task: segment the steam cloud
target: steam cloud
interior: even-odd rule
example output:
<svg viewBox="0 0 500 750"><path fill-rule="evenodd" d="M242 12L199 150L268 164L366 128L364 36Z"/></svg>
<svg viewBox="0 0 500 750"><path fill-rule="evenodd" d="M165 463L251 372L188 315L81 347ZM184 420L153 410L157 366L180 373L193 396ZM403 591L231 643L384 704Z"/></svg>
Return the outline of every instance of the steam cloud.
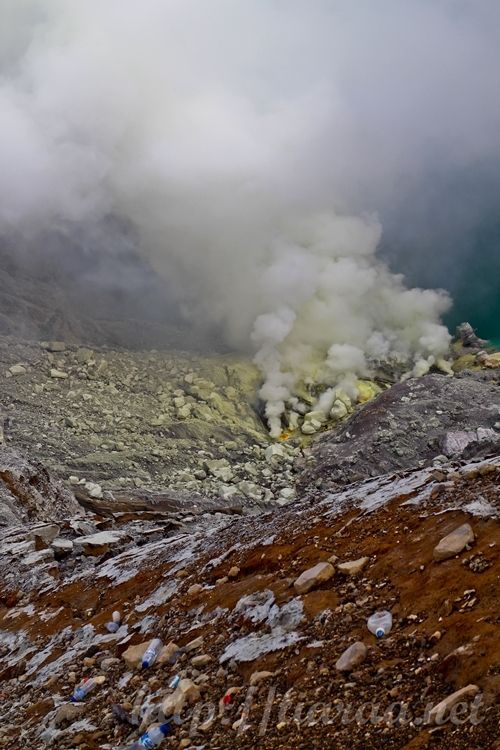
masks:
<svg viewBox="0 0 500 750"><path fill-rule="evenodd" d="M167 290L184 314L200 325L222 327L231 346L256 349L256 360L264 375L262 393L272 434L279 435L286 412L293 428L302 414L312 410L318 419L339 415L358 394L357 378L367 377L379 361L396 360L418 375L446 356L450 336L439 320L450 304L445 292L410 289L374 255L382 233L377 213L390 204L406 180L434 164L459 168L488 158L500 145L499 3L487 0L466 4L449 0L358 0L209 0L0 0L0 232L32 237L53 226L70 233L74 226L94 225L108 216L126 217L139 237L141 250L166 281ZM299 394L320 385L317 403L305 403Z"/></svg>

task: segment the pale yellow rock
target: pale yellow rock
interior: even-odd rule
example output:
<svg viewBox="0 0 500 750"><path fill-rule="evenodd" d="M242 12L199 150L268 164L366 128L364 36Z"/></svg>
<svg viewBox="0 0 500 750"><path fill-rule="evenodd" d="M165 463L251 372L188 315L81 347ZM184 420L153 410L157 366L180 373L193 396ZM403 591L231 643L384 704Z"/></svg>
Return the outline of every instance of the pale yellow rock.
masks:
<svg viewBox="0 0 500 750"><path fill-rule="evenodd" d="M52 368L50 371L50 377L56 379L66 379L69 377L67 373L60 370L56 368Z"/></svg>
<svg viewBox="0 0 500 750"><path fill-rule="evenodd" d="M200 584L194 584L188 588L187 593L190 596L194 596L201 592L203 590L203 586Z"/></svg>
<svg viewBox="0 0 500 750"><path fill-rule="evenodd" d="M239 575L240 571L240 568L237 566L232 566L228 572L228 577L231 578L235 578Z"/></svg>
<svg viewBox="0 0 500 750"><path fill-rule="evenodd" d="M320 562L315 566L303 572L294 583L294 587L298 594L302 594L306 593L320 584L330 579L334 574L335 570L332 564L327 562Z"/></svg>
<svg viewBox="0 0 500 750"><path fill-rule="evenodd" d="M192 657L191 661L192 665L196 668L201 668L206 666L212 662L212 657L207 654L203 654Z"/></svg>
<svg viewBox="0 0 500 750"><path fill-rule="evenodd" d="M337 564L337 569L338 571L347 575L356 575L360 573L366 566L369 561L369 557L362 557L356 560Z"/></svg>
<svg viewBox="0 0 500 750"><path fill-rule="evenodd" d="M16 364L16 365L11 366L8 371L12 376L16 376L26 374L27 370L26 367L20 364Z"/></svg>
<svg viewBox="0 0 500 750"><path fill-rule="evenodd" d="M203 636L199 636L193 640L183 647L184 652L190 652L198 649L202 647L204 641Z"/></svg>
<svg viewBox="0 0 500 750"><path fill-rule="evenodd" d="M151 641L151 639L145 642L130 646L126 651L124 651L121 658L126 662L129 667L136 668L141 664L143 656L145 652Z"/></svg>
<svg viewBox="0 0 500 750"><path fill-rule="evenodd" d="M433 551L433 556L435 561L443 561L461 553L467 546L473 543L475 538L473 530L469 523L460 526L446 536L442 538Z"/></svg>
<svg viewBox="0 0 500 750"><path fill-rule="evenodd" d="M381 393L381 389L376 383L372 381L358 380L356 384L358 395L357 397L358 403L365 403L371 400L376 396Z"/></svg>
<svg viewBox="0 0 500 750"><path fill-rule="evenodd" d="M481 366L489 368L500 368L500 352L497 352L489 354L485 352L480 352L477 356L477 360Z"/></svg>
<svg viewBox="0 0 500 750"><path fill-rule="evenodd" d="M170 642L162 648L158 657L157 661L160 666L166 663L170 663L175 660L176 654L178 654L180 650L179 646L173 642Z"/></svg>
<svg viewBox="0 0 500 750"><path fill-rule="evenodd" d="M182 679L179 683L175 691L164 700L162 706L163 714L167 717L181 713L185 705L190 705L196 702L200 698L201 694L200 688L190 679Z"/></svg>

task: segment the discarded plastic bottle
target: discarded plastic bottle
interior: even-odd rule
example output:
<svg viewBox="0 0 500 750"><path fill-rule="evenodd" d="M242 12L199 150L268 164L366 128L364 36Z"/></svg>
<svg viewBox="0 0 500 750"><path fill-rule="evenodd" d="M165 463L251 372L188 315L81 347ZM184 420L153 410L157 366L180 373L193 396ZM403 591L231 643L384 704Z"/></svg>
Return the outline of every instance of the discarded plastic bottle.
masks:
<svg viewBox="0 0 500 750"><path fill-rule="evenodd" d="M175 689L179 684L180 680L180 676L178 675L177 675L170 681L169 686L170 688Z"/></svg>
<svg viewBox="0 0 500 750"><path fill-rule="evenodd" d="M371 633L373 633L377 638L381 638L389 633L392 627L392 616L390 612L386 610L378 611L371 615L367 622L367 626Z"/></svg>
<svg viewBox="0 0 500 750"><path fill-rule="evenodd" d="M144 750L144 748L152 749L159 746L170 732L171 730L170 724L167 723L151 728L134 743L127 748L127 750Z"/></svg>
<svg viewBox="0 0 500 750"><path fill-rule="evenodd" d="M106 624L107 630L111 633L116 633L119 628L121 624L121 615L119 611L114 611L112 615L112 621Z"/></svg>
<svg viewBox="0 0 500 750"><path fill-rule="evenodd" d="M142 658L142 668L146 668L151 666L155 662L162 647L162 643L160 639L156 638L151 641Z"/></svg>
<svg viewBox="0 0 500 750"><path fill-rule="evenodd" d="M73 702L79 702L84 700L85 698L98 684L96 680L92 678L85 678L76 688L73 694L70 699Z"/></svg>

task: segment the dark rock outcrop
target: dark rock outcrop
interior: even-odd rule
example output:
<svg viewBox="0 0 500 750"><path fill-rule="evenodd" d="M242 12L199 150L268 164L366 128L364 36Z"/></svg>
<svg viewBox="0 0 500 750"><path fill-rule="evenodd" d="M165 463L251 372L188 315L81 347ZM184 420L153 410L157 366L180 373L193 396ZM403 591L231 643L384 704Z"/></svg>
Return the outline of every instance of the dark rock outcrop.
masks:
<svg viewBox="0 0 500 750"><path fill-rule="evenodd" d="M376 476L396 470L428 465L450 445L463 443L464 451L457 456L465 458L484 455L500 447L500 431L497 427L500 419L500 389L497 376L487 379L472 376L452 378L436 374L431 374L418 379L411 379L395 385L367 404L339 426L321 435L313 445L309 455L302 463L303 469L299 481L299 489L309 495L318 486L323 490L340 486L372 476ZM467 435L467 441L450 441L450 431L457 435L461 430ZM457 457L448 453L447 458Z"/></svg>

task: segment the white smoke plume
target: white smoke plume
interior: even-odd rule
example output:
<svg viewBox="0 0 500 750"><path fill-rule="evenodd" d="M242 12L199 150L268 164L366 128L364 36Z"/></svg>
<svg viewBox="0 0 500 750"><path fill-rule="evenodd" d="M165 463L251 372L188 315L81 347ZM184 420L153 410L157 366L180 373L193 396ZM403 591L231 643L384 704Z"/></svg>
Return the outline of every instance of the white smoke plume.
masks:
<svg viewBox="0 0 500 750"><path fill-rule="evenodd" d="M397 193L401 180L437 160L441 166L468 164L498 149L500 138L498 4L484 0L469 5L449 0L379 0L311 0L84 0L0 0L0 232L31 236L56 225L63 232L113 216L126 217L138 235L141 250L167 282L168 293L195 324L223 328L228 344L248 350L252 345L265 380L261 393L273 435L280 433L286 411L293 427L306 410L342 416L344 401L356 398L356 378L368 376L377 362L393 358L420 374L446 354L450 337L439 321L449 302L444 292L406 289L402 278L393 274L374 256L382 231L376 212ZM299 392L304 384L323 393L317 404L304 402Z"/></svg>

